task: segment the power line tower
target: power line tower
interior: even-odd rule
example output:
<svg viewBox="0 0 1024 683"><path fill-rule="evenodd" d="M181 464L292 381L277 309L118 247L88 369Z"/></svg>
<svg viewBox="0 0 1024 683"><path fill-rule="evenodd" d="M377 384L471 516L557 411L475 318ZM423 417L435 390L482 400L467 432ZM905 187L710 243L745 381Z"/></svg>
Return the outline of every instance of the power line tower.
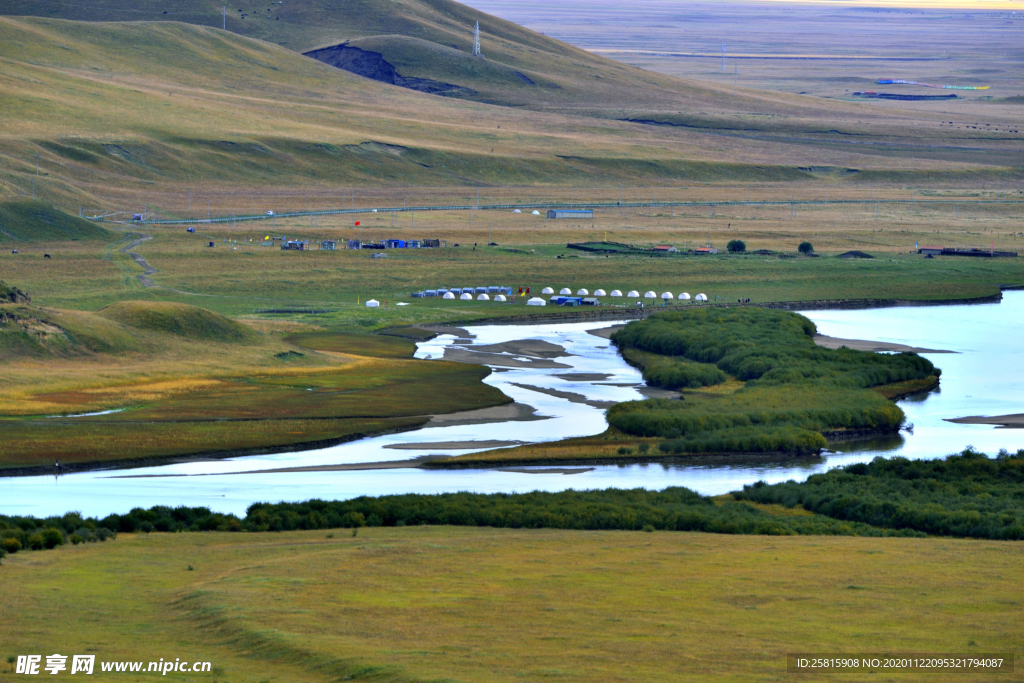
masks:
<svg viewBox="0 0 1024 683"><path fill-rule="evenodd" d="M481 49L480 44L480 35L479 22L477 21L475 25L474 37L473 52L473 56L482 57Z"/></svg>

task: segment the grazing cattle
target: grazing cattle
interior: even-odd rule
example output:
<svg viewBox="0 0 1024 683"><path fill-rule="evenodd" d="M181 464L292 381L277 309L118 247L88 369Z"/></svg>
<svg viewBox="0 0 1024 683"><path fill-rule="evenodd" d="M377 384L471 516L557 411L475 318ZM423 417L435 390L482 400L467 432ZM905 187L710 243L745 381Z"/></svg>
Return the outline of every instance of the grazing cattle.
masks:
<svg viewBox="0 0 1024 683"><path fill-rule="evenodd" d="M52 257L48 254L44 254L44 258L49 259Z"/></svg>
<svg viewBox="0 0 1024 683"><path fill-rule="evenodd" d="M13 251L12 249L12 254L17 254L19 253L18 250L14 249Z"/></svg>

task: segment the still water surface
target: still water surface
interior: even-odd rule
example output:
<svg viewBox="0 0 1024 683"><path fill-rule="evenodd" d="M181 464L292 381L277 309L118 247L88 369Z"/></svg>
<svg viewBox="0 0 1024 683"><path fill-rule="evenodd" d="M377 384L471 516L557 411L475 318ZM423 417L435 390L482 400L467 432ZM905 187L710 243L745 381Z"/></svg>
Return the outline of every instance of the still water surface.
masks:
<svg viewBox="0 0 1024 683"><path fill-rule="evenodd" d="M1007 292L1002 304L805 312L823 334L845 338L879 340L958 352L928 356L943 372L940 390L900 402L915 430L897 437L845 445L819 458L747 462L708 466L660 465L605 465L580 474L527 473L492 470L437 470L403 469L307 473L239 474L250 470L393 460L438 453L455 454L473 451L428 447L418 450L397 450L384 447L404 443L441 443L478 440L547 441L599 433L606 427L603 410L515 385L525 385L584 395L591 400L616 401L639 399L640 374L621 360L607 340L586 332L612 323L572 323L530 326L500 325L472 327L472 346L538 338L562 346L568 354L554 359L570 369L514 368L494 372L485 380L518 402L535 407L544 420L427 428L308 451L162 466L140 469L5 479L0 486L0 513L44 516L75 510L91 516L155 505L203 505L218 511L242 514L251 502L332 499L401 493L557 491L567 489L685 486L705 494L721 494L760 480L775 482L803 478L836 466L871 460L876 455L936 458L972 445L988 453L1024 448L1024 430L946 423L943 418L1024 413L1024 375L1020 355L1024 333L1024 292ZM436 358L457 338L448 334L420 345L417 357ZM608 376L597 381L557 377L571 373L601 373ZM172 475L141 478L122 478L127 475Z"/></svg>

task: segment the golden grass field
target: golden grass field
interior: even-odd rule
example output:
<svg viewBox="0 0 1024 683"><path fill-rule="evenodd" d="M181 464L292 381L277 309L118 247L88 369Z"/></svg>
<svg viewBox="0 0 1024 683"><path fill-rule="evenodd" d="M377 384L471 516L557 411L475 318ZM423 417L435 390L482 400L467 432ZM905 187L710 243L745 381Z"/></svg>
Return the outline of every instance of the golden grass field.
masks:
<svg viewBox="0 0 1024 683"><path fill-rule="evenodd" d="M676 532L593 532L425 527L359 529L358 538L347 532L123 534L113 541L8 556L0 572L6 614L0 625L4 654L96 654L98 660L211 660L217 681L331 681L350 677L387 681L624 681L787 680L786 653L1021 653L1020 544L950 539L868 539L849 537L745 537ZM921 674L886 673L871 674L889 680L921 680ZM964 673L930 673L927 680L963 681ZM125 678L96 672L97 679ZM2 670L0 681L18 678ZM999 679L1020 680L1019 672Z"/></svg>

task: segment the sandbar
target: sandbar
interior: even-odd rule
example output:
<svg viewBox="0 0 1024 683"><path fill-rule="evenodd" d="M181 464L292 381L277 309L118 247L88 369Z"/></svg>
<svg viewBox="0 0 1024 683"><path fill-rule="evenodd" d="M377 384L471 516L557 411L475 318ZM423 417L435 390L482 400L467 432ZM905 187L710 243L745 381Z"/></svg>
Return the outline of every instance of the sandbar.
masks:
<svg viewBox="0 0 1024 683"><path fill-rule="evenodd" d="M961 424L978 424L993 425L999 428L1006 428L1017 429L1024 428L1024 414L1009 414L1009 415L985 417L986 416L975 416L947 419L945 421Z"/></svg>
<svg viewBox="0 0 1024 683"><path fill-rule="evenodd" d="M815 335L813 339L818 346L831 349L837 349L844 346L848 348L862 351L885 352L943 353L959 353L954 351L940 350L923 348L888 342L859 340L837 338L824 335Z"/></svg>

